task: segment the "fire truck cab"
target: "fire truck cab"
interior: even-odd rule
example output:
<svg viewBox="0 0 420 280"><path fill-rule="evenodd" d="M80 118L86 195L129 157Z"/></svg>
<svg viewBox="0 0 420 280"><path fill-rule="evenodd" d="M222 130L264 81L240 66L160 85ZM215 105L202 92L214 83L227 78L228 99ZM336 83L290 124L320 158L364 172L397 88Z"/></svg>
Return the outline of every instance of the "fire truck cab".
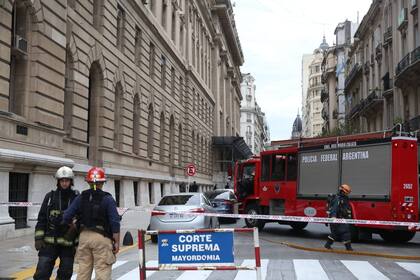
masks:
<svg viewBox="0 0 420 280"><path fill-rule="evenodd" d="M239 209L240 213L296 216L327 217L326 204L328 196L337 193L338 186L345 183L351 185L352 191L350 196L353 219L372 220L419 222L418 151L417 138L405 136L393 136L389 133L370 134L285 141L282 147L260 153L260 155L236 164L234 181L235 191L241 204ZM378 233L385 241L406 242L412 239L416 232L403 227L368 225L354 225L352 229L352 237L357 240L360 233ZM247 226L263 228L267 220L245 219ZM298 222L280 222L289 225L298 230L305 228L308 223Z"/></svg>

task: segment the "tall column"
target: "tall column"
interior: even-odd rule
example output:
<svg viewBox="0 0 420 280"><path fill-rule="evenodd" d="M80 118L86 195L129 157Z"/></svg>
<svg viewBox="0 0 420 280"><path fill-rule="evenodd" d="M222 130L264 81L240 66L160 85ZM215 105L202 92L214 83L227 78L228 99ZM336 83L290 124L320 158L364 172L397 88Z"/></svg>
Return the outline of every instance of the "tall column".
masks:
<svg viewBox="0 0 420 280"><path fill-rule="evenodd" d="M153 182L152 195L152 204L157 204L160 200L162 196L161 191L161 183L159 182Z"/></svg>
<svg viewBox="0 0 420 280"><path fill-rule="evenodd" d="M10 208L0 206L0 240L3 240L11 236L13 232L15 227L14 220L9 216L8 209ZM13 166L3 166L3 163L0 169L0 202L8 202L9 196L9 171Z"/></svg>
<svg viewBox="0 0 420 280"><path fill-rule="evenodd" d="M149 182L145 181L140 181L139 183L138 200L141 206L146 206L150 204L149 197Z"/></svg>
<svg viewBox="0 0 420 280"><path fill-rule="evenodd" d="M133 181L131 180L123 179L125 180L121 180L120 191L120 206L129 208L131 207L135 207L135 201L134 194Z"/></svg>
<svg viewBox="0 0 420 280"><path fill-rule="evenodd" d="M46 194L52 190L56 189L56 181L52 174L33 173L29 175L28 197L28 201L32 202L41 203L43 200ZM28 207L28 224L30 227L35 226L37 220L40 207Z"/></svg>

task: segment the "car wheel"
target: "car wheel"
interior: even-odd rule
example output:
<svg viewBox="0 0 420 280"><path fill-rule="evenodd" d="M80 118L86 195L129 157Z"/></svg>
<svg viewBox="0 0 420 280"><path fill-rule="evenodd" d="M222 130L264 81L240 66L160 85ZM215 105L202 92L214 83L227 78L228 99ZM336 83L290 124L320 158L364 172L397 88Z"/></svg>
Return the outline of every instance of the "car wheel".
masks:
<svg viewBox="0 0 420 280"><path fill-rule="evenodd" d="M245 219L245 224L246 222L247 227L251 228L256 227L260 230L264 229L265 223L263 220L257 219ZM251 215L260 215L261 213L260 207L255 204L251 204L246 207L246 214Z"/></svg>
<svg viewBox="0 0 420 280"><path fill-rule="evenodd" d="M151 234L151 242L155 244L158 242L158 236L153 234L152 236Z"/></svg>
<svg viewBox="0 0 420 280"><path fill-rule="evenodd" d="M380 233L381 238L385 241L387 242L396 243L405 243L409 241L415 236L416 232L406 231L400 230L396 230L394 231L384 231Z"/></svg>
<svg viewBox="0 0 420 280"><path fill-rule="evenodd" d="M290 225L293 229L299 231L304 229L309 224L306 222L292 222Z"/></svg>

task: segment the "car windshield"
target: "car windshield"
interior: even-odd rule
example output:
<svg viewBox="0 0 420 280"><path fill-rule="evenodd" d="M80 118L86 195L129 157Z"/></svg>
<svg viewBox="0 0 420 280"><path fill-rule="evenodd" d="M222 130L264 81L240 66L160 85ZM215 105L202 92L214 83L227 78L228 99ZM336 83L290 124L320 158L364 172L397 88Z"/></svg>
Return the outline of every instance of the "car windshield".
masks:
<svg viewBox="0 0 420 280"><path fill-rule="evenodd" d="M228 200L229 198L229 191L226 191L222 192L208 192L205 194L207 198L211 200L218 199L224 199Z"/></svg>
<svg viewBox="0 0 420 280"><path fill-rule="evenodd" d="M198 195L178 195L174 196L167 196L163 197L159 203L159 206L178 205L199 205L200 203L200 199Z"/></svg>

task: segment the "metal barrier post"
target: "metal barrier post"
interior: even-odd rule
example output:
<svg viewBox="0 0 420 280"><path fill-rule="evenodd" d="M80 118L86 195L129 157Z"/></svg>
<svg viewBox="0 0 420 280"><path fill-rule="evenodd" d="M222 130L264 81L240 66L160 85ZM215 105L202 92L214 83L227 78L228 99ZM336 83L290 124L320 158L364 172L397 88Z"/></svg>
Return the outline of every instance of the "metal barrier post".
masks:
<svg viewBox="0 0 420 280"><path fill-rule="evenodd" d="M261 270L261 258L259 241L259 237L258 228L254 227L253 230L254 244L255 254L256 272L257 280L261 280L262 279Z"/></svg>
<svg viewBox="0 0 420 280"><path fill-rule="evenodd" d="M140 280L145 280L146 278L146 269L145 250L145 241L144 237L145 233L144 230L138 230L138 239L139 259L139 272Z"/></svg>

